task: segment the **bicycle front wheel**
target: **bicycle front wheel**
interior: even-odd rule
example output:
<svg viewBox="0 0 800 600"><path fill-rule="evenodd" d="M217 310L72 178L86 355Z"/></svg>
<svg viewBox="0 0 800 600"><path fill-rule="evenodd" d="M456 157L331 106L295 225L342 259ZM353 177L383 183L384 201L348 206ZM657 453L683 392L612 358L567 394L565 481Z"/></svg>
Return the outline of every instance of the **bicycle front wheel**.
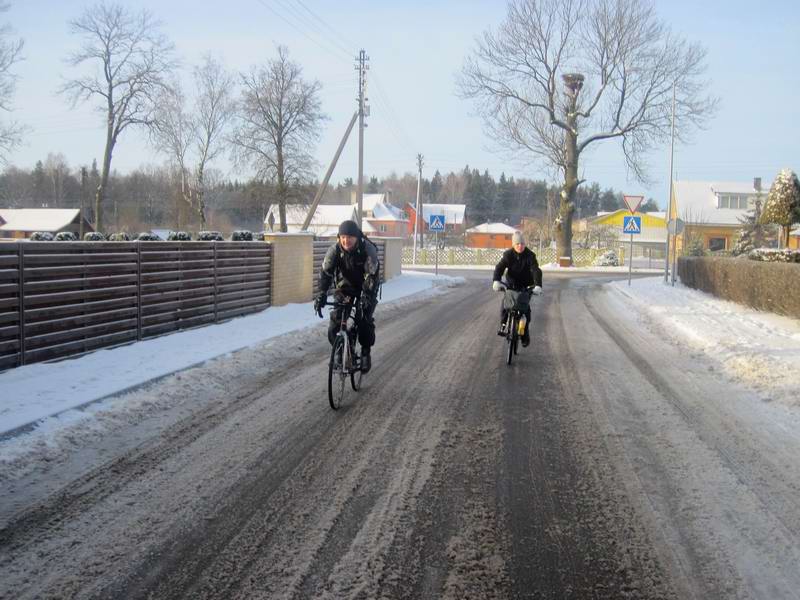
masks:
<svg viewBox="0 0 800 600"><path fill-rule="evenodd" d="M328 382L328 394L330 406L334 410L339 410L345 394L347 374L345 368L346 355L347 351L344 340L342 336L337 336L331 351L331 357L329 365Z"/></svg>
<svg viewBox="0 0 800 600"><path fill-rule="evenodd" d="M510 329L507 335L508 348L507 353L507 357L506 361L507 365L511 364L513 355L516 353L517 335L517 318L516 317L509 319L509 323Z"/></svg>

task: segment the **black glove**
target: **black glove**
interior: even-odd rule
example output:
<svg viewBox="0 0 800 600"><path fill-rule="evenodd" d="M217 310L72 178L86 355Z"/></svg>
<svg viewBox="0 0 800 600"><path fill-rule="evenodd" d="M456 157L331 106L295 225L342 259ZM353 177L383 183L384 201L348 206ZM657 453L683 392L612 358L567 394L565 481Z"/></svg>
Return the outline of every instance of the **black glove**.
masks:
<svg viewBox="0 0 800 600"><path fill-rule="evenodd" d="M323 318L322 309L327 303L327 293L321 292L314 300L314 305L313 303L315 313L317 313L320 318Z"/></svg>

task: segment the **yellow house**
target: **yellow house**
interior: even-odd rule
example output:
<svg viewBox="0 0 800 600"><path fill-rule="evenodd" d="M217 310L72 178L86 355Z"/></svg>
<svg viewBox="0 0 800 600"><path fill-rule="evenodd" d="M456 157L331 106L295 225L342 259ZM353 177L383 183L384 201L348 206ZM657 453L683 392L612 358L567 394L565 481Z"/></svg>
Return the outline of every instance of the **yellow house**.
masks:
<svg viewBox="0 0 800 600"><path fill-rule="evenodd" d="M633 215L641 217L642 230L640 234L633 234L634 247L642 249L654 249L661 250L665 248L667 226L664 212L637 212ZM612 226L617 230L620 243L629 243L631 235L623 233L624 217L632 215L628 209L620 209L609 213L600 213L594 217L587 219L586 226L592 225L601 226L605 225Z"/></svg>
<svg viewBox="0 0 800 600"><path fill-rule="evenodd" d="M686 226L683 235L679 237L678 245L680 249L682 239L697 237L702 240L703 249L711 251L730 250L739 236L742 226L740 222L754 206L759 195L764 202L768 193L757 191L751 183L729 182L674 181L673 186L673 214L684 221Z"/></svg>

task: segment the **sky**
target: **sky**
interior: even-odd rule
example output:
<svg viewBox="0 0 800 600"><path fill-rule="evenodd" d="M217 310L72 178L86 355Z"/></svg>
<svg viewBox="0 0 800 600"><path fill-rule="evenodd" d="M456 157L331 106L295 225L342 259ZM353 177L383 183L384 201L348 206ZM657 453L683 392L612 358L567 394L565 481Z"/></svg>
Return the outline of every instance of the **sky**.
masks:
<svg viewBox="0 0 800 600"><path fill-rule="evenodd" d="M269 339L283 335L276 351L314 336L323 336L326 325L314 315L311 303L273 307L254 315L234 319L226 323L190 330L57 362L35 364L0 372L0 480L28 469L42 452L58 451L58 444L70 444L81 438L81 432L97 431L131 411L143 410L136 402L147 402L147 394L126 394L122 392L158 377L162 377L243 348L258 348L267 362L271 359ZM607 287L616 301L609 304L627 319L667 337L729 380L753 390L754 411L792 411L800 407L800 321L748 308L686 287L679 282L672 285L665 284L661 275L609 283ZM415 302L422 296L440 296L447 288L464 283L462 278L404 270L403 275L384 284L380 309L390 303ZM559 269L556 265L544 265L545 270ZM623 272L627 267L603 268ZM214 368L218 380L226 379Z"/></svg>
<svg viewBox="0 0 800 600"><path fill-rule="evenodd" d="M162 30L173 42L186 68L199 63L202 55L210 53L232 70L242 72L275 56L277 44L288 46L291 58L303 66L305 77L322 82L322 107L329 117L316 152L321 180L356 107L357 83L354 60L360 48L370 56L367 94L371 113L365 133L364 176L416 172L416 154L424 155L424 176L472 167L519 177L552 179L548 169L523 157L515 161L503 155L485 134L470 102L457 97L455 78L482 31L499 26L505 15L504 3L492 0L373 2L305 0L228 0L225 4L203 0L128 0L125 6L148 10L163 22ZM795 98L800 85L800 4L792 0L732 1L656 0L656 11L677 35L706 46L710 92L720 98L720 110L705 130L696 132L689 144L676 146L674 160L676 179L747 182L759 175L768 186L781 168L800 169L800 105ZM101 116L91 103L73 108L55 91L63 80L79 72L63 62L67 54L78 47L79 40L68 33L68 20L78 17L91 2L73 0L12 0L10 10L1 16L25 42L25 60L14 69L19 79L12 118L32 128L23 146L10 157L10 163L28 169L51 152L62 152L74 169L102 157L104 138ZM647 186L630 179L616 142L602 142L583 158L582 177L605 188L652 197L664 209L669 183L669 145L665 145L648 155L650 182ZM139 132L125 132L115 151L112 166L123 173L147 164L162 163ZM354 132L333 175L333 183L357 175L357 139ZM248 171L234 171L225 157L213 165L232 178L247 179Z"/></svg>

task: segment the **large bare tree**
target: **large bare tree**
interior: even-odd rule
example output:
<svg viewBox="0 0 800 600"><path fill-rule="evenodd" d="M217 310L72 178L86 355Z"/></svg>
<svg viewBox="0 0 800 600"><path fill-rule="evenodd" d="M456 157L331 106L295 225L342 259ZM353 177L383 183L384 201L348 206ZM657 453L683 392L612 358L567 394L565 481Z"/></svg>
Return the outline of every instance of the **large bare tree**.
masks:
<svg viewBox="0 0 800 600"><path fill-rule="evenodd" d="M0 30L0 111L11 112L11 104L15 93L17 77L12 73L12 67L21 60L21 53L23 46L23 40L11 38L12 31L9 25L1 25ZM9 155L21 142L21 137L25 130L24 126L12 121L6 122L0 122L0 162L6 163ZM0 2L0 13L7 11L9 7L8 2Z"/></svg>
<svg viewBox="0 0 800 600"><path fill-rule="evenodd" d="M70 31L83 39L82 47L68 57L67 62L73 66L89 63L94 67L91 73L65 82L59 90L69 97L73 105L95 98L99 100L98 109L106 118L106 139L100 178L95 195L95 228L100 231L103 226L103 204L107 188L113 152L121 133L131 126L149 126L153 124L154 101L176 64L173 46L160 31L161 24L146 10L134 13L121 4L103 2L86 9L78 19L70 22Z"/></svg>
<svg viewBox="0 0 800 600"><path fill-rule="evenodd" d="M579 162L582 154L592 143L615 139L620 142L629 171L641 182L647 181L646 153L669 138L673 90L676 98L676 136L680 139L711 117L717 101L705 93L705 49L675 36L657 17L652 3L647 0L512 0L506 18L497 31L485 31L465 63L459 78L460 95L475 100L488 133L501 147L515 154L525 153L558 170L563 182L556 226L557 255L572 257L572 221L577 187L584 181L579 178Z"/></svg>
<svg viewBox="0 0 800 600"><path fill-rule="evenodd" d="M280 45L277 57L241 76L243 87L239 109L239 123L232 138L237 162L249 164L256 169L257 177L274 182L279 208L280 231L287 232L286 207L291 185L311 180L316 163L311 152L319 139L322 122L328 118L322 113L319 95L321 85L318 81L308 82L302 78L302 69L298 64L289 60L288 50Z"/></svg>
<svg viewBox="0 0 800 600"><path fill-rule="evenodd" d="M152 136L157 147L168 155L173 162L180 180L180 194L182 199L199 217L201 229L206 229L205 195L206 191L206 168L225 148L227 129L235 114L234 92L235 88L235 79L220 62L207 55L201 65L194 69L195 96L192 109L187 112L185 98L177 83L165 90L160 100L152 132Z"/></svg>

